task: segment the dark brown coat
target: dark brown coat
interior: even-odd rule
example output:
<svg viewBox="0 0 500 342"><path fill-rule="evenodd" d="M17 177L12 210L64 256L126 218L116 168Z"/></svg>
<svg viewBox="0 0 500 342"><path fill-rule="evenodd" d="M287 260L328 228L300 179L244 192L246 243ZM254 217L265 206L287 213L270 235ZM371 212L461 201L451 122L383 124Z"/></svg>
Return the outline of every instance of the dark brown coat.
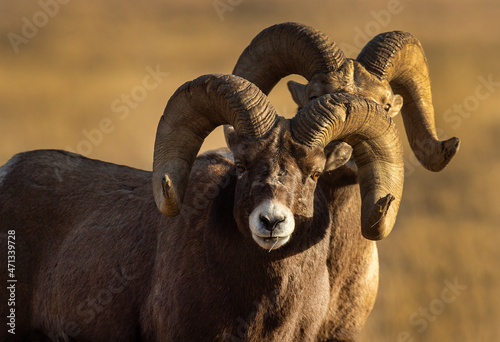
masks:
<svg viewBox="0 0 500 342"><path fill-rule="evenodd" d="M150 172L93 160L67 152L42 150L19 154L0 170L0 214L1 250L6 251L6 232L14 229L16 238L16 338L25 340L37 331L59 341L336 341L354 340L373 305L377 287L378 271L375 243L361 238L359 189L354 172L345 167L323 174L314 193L314 218L296 218L296 233L288 244L271 253L261 248L240 231L233 215L237 182L233 162L221 154L212 153L199 157L194 165L181 214L169 219L158 212L152 196ZM8 279L6 253L2 253L0 264L1 279ZM2 291L0 300L1 316L8 316L6 291ZM4 340L13 337L3 329Z"/></svg>

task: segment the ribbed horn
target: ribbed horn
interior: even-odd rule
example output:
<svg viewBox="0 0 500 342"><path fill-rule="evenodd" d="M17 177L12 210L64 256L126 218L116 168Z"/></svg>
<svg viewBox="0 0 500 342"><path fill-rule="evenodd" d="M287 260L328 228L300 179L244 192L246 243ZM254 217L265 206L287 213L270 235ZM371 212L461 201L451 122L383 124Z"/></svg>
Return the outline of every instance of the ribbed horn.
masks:
<svg viewBox="0 0 500 342"><path fill-rule="evenodd" d="M432 171L440 171L449 163L458 150L459 146L459 139L455 137L445 141L438 140L435 125L430 83L428 68L423 49L420 43L412 34L399 31L395 31L380 34L371 40L360 53L357 59L370 73L376 76L381 80L387 80L395 92L403 96L403 104L402 113L405 129L412 149L416 157L424 167Z"/></svg>
<svg viewBox="0 0 500 342"><path fill-rule="evenodd" d="M265 29L256 36L240 56L234 69L233 74L243 77L255 84L267 95L282 78L292 74L298 74L310 80L315 73L327 73L339 70L345 62L345 57L342 51L323 33L311 27L291 22L274 25Z"/></svg>
<svg viewBox="0 0 500 342"><path fill-rule="evenodd" d="M157 131L154 151L153 174L153 191L156 204L160 211L167 216L173 216L178 214L187 186L192 165L205 138L210 132L220 125L229 124L233 126L239 135L243 135L257 139L263 137L276 125L278 118L277 114L265 95L254 85L242 78L232 75L205 75L184 84L172 95L159 122Z"/></svg>
<svg viewBox="0 0 500 342"><path fill-rule="evenodd" d="M361 217L362 233L365 238L372 240L381 240L389 234L395 222L402 193L404 178L403 156L400 140L394 123L381 106L372 101L356 95L343 93L325 95L311 102L301 110L297 114L292 120L291 127L293 136L295 140L307 146L319 146L324 147L330 142L334 140L344 141L352 146L354 159L358 169L358 177L362 199Z"/></svg>

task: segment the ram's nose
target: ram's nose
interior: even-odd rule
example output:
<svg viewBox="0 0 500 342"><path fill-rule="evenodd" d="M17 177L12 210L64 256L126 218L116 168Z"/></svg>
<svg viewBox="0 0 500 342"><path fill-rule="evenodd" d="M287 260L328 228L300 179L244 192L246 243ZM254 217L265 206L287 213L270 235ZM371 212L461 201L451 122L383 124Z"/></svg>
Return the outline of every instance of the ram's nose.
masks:
<svg viewBox="0 0 500 342"><path fill-rule="evenodd" d="M263 248L269 250L279 248L289 241L290 237L293 232L295 223L294 221L293 214L289 208L279 202L272 200L265 200L252 211L249 218L249 226L254 240Z"/></svg>

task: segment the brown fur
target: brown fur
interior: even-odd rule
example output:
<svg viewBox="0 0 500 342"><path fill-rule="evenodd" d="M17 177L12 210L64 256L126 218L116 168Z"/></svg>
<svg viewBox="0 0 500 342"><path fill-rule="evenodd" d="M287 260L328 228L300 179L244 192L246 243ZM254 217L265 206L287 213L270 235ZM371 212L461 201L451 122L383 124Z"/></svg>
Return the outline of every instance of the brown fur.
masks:
<svg viewBox="0 0 500 342"><path fill-rule="evenodd" d="M194 165L181 213L172 219L161 215L155 206L151 188L151 173L89 159L63 151L36 151L20 154L0 171L0 232L5 235L8 230L16 231L16 337L25 340L35 331L40 331L54 340L99 341L352 341L357 336L374 302L378 276L375 243L362 239L360 229L360 197L355 174L347 167L325 172L316 184L308 178L311 171L324 166L326 158L321 150L308 150L294 142L283 123L264 140L252 143L241 138L231 146L236 159L246 158L247 176L237 175L232 161L221 154L213 153L199 157ZM270 253L253 242L248 231L248 214L259 201L259 197L277 196L293 210L296 223L295 230L288 244ZM0 271L2 279L7 279L6 254L2 253ZM2 291L0 300L1 316L7 316L6 293ZM248 184L260 177L256 191L249 191ZM6 251L6 240L1 238L1 250ZM4 340L11 336L4 331Z"/></svg>

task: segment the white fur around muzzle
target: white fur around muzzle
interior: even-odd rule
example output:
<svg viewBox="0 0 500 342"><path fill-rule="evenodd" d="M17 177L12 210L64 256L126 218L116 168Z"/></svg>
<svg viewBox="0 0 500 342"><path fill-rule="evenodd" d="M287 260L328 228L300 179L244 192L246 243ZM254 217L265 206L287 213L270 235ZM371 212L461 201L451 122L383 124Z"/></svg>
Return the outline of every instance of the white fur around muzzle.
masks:
<svg viewBox="0 0 500 342"><path fill-rule="evenodd" d="M253 238L260 247L270 251L279 248L288 242L294 230L295 223L292 211L282 204L274 200L265 200L253 210L249 217L249 225ZM266 229L266 226L262 219L263 217L272 222L275 221L277 222L272 230Z"/></svg>

